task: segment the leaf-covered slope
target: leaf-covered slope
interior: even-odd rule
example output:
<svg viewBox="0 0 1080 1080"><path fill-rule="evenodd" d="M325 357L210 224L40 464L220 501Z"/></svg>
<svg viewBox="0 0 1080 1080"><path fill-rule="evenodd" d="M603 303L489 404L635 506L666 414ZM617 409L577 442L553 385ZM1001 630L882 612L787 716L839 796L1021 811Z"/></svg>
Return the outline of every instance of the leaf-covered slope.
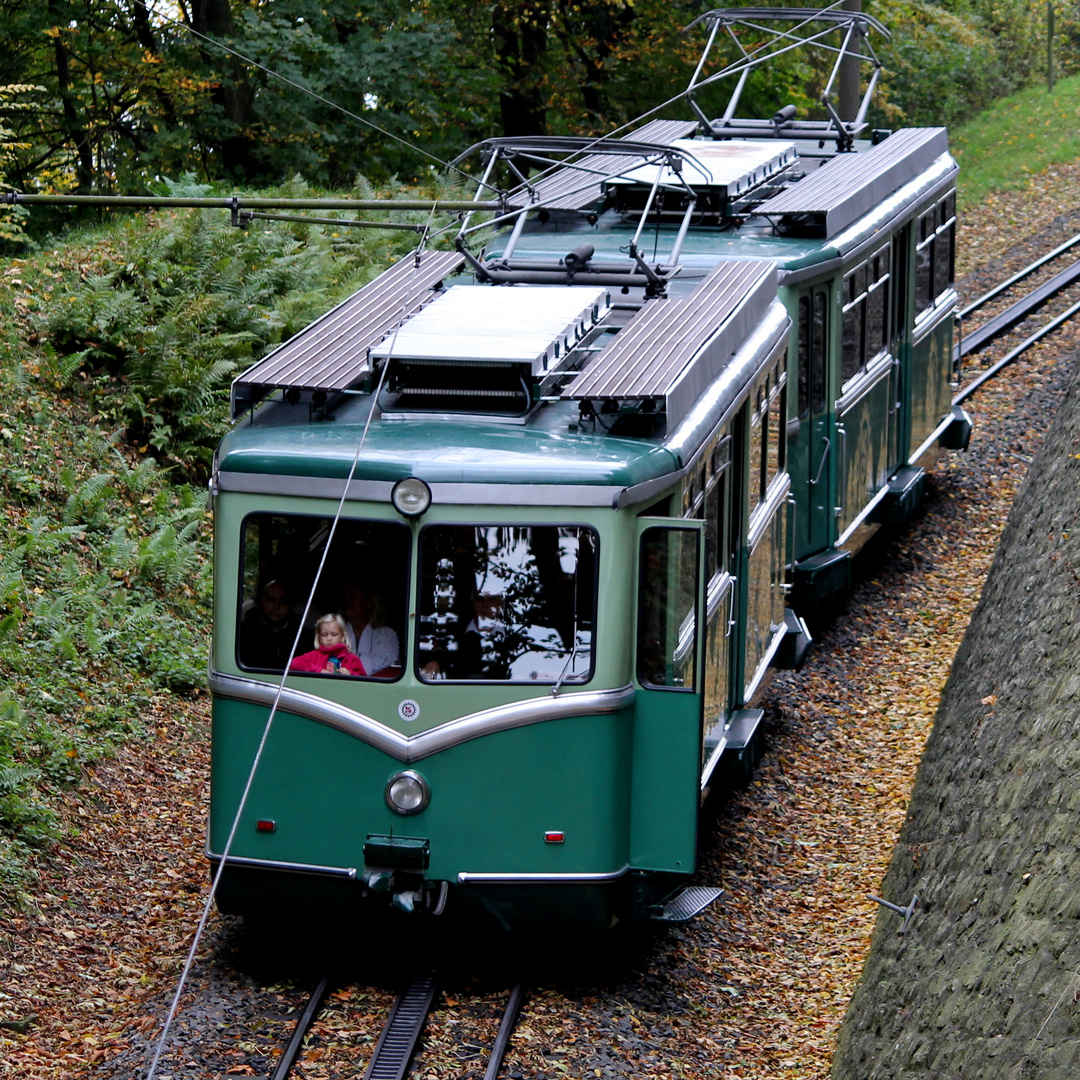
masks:
<svg viewBox="0 0 1080 1080"><path fill-rule="evenodd" d="M413 242L408 233L385 239L345 228L256 224L244 231L231 228L226 213L186 213L129 217L8 265L0 276L0 604L0 902L15 899L35 855L56 837L56 802L90 763L120 740L141 734L151 699L160 713L162 695L197 693L204 682L210 620L210 542L204 483L214 446L225 428L229 378L238 370L358 286Z"/></svg>

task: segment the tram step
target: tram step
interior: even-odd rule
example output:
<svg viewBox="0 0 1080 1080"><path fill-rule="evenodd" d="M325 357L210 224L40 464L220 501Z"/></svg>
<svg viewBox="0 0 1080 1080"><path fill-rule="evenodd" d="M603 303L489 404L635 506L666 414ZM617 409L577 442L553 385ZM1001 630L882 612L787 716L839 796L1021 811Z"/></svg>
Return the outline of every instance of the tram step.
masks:
<svg viewBox="0 0 1080 1080"><path fill-rule="evenodd" d="M672 923L685 923L692 919L722 894L723 890L719 888L702 886L686 886L651 916L653 921Z"/></svg>
<svg viewBox="0 0 1080 1080"><path fill-rule="evenodd" d="M743 750L750 745L764 714L762 709L739 709L734 712L730 724L724 733L726 741L725 754Z"/></svg>
<svg viewBox="0 0 1080 1080"><path fill-rule="evenodd" d="M785 610L785 620L786 632L774 658L774 666L781 670L800 671L813 639L804 620L789 608Z"/></svg>

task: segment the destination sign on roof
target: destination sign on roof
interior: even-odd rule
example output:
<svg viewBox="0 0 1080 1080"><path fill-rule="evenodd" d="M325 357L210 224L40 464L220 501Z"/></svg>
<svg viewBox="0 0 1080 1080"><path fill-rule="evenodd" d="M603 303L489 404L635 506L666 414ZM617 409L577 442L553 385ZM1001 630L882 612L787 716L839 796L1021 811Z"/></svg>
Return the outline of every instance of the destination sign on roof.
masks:
<svg viewBox="0 0 1080 1080"><path fill-rule="evenodd" d="M403 325L397 333L386 338L370 353L375 358L391 356L401 361L466 361L474 363L510 363L530 366L532 374L540 374L565 355L606 313L611 305L607 289L593 286L553 288L529 285L508 286L453 286Z"/></svg>
<svg viewBox="0 0 1080 1080"><path fill-rule="evenodd" d="M663 167L661 183L682 186L684 182L692 188L720 188L728 195L735 195L746 189L754 187L792 165L797 159L795 144L786 142L733 140L712 142L678 139L670 145L688 155L682 166L681 181L670 168ZM606 181L608 185L651 185L656 179L657 165L646 165Z"/></svg>

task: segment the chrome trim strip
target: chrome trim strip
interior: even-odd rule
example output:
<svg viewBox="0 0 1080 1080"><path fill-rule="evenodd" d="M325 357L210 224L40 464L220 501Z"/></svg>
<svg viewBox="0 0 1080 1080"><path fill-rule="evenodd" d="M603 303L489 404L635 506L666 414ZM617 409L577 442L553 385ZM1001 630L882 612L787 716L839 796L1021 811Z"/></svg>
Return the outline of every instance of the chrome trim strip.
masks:
<svg viewBox="0 0 1080 1080"><path fill-rule="evenodd" d="M286 872L316 874L324 876L343 877L353 880L358 876L355 868L334 867L241 857L229 855L226 861L227 865L233 865L256 868L262 868ZM220 864L222 856L211 851L208 845L205 850L206 858L216 865Z"/></svg>
<svg viewBox="0 0 1080 1080"><path fill-rule="evenodd" d="M767 531L768 526L773 523L781 512L791 487L790 475L785 472L780 477L774 478L767 491L765 500L752 512L747 544L749 550L753 552Z"/></svg>
<svg viewBox="0 0 1080 1080"><path fill-rule="evenodd" d="M733 576L726 571L721 571L708 584L706 600L706 622L711 623L719 608L720 603L724 600L729 589L733 587L735 580Z"/></svg>
<svg viewBox="0 0 1080 1080"><path fill-rule="evenodd" d="M870 514L888 494L889 487L887 483L881 487L846 528L837 539L834 546L840 548L863 523Z"/></svg>
<svg viewBox="0 0 1080 1080"><path fill-rule="evenodd" d="M918 315L915 320L912 335L912 348L918 346L929 334L940 326L945 320L954 318L956 308L959 302L959 298L955 288L951 286L935 300L935 304Z"/></svg>
<svg viewBox="0 0 1080 1080"><path fill-rule="evenodd" d="M491 873L462 871L457 874L458 884L512 884L517 883L532 884L599 883L617 880L627 874L630 870L629 864L625 864L622 868L616 871L603 873L556 873L552 874L534 873L509 873L495 872Z"/></svg>
<svg viewBox="0 0 1080 1080"><path fill-rule="evenodd" d="M850 389L843 393L836 403L836 410L840 420L857 404L861 401L887 377L891 374L894 367L892 355L886 352L875 360L853 383Z"/></svg>
<svg viewBox="0 0 1080 1080"><path fill-rule="evenodd" d="M751 680L744 688L743 702L750 703L760 688L770 668L774 657L786 635L786 625L781 623L775 632L772 640L765 651Z"/></svg>
<svg viewBox="0 0 1080 1080"><path fill-rule="evenodd" d="M570 484L562 485L521 483L520 479L511 483L462 483L428 482L436 505L488 505L505 500L508 492L512 492L514 505L527 506L582 506L611 507L624 488L586 484ZM229 472L221 471L217 477L220 491L341 500L343 480L339 478ZM365 480L352 480L348 486L347 500L389 504L393 482Z"/></svg>
<svg viewBox="0 0 1080 1080"><path fill-rule="evenodd" d="M720 741L710 754L701 773L699 787L699 794L704 794L709 786L713 774L720 761L723 754L726 748L727 742L726 737L721 737Z"/></svg>
<svg viewBox="0 0 1080 1080"><path fill-rule="evenodd" d="M406 736L374 718L306 692L286 687L281 693L280 707L292 714L324 724L360 740L405 763L411 763L476 738L519 727L564 718L611 714L627 707L634 698L634 687L629 683L623 687L605 690L567 693L515 702L463 716L416 735ZM277 685L212 671L209 682L211 691L220 696L265 706L271 706L278 692Z"/></svg>

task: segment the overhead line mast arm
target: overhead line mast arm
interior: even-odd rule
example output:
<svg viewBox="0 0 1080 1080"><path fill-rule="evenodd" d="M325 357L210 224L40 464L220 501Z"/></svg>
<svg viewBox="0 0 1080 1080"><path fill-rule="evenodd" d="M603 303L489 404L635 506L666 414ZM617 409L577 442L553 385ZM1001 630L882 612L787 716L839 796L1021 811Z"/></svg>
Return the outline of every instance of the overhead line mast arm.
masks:
<svg viewBox="0 0 1080 1080"><path fill-rule="evenodd" d="M502 201L391 199L356 200L348 199L291 199L253 198L237 196L219 197L173 197L30 194L15 192L0 192L0 204L22 204L149 208L218 208L238 212L244 209L258 210L279 209L361 210L366 211L389 210L434 212L503 211L507 208Z"/></svg>

